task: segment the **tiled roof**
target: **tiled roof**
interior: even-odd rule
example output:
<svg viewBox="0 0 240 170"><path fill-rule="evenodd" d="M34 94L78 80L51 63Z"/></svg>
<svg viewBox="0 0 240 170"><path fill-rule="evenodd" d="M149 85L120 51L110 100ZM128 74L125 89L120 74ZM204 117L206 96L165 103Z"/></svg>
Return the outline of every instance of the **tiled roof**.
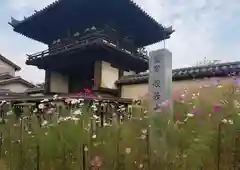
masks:
<svg viewBox="0 0 240 170"><path fill-rule="evenodd" d="M13 27L15 31L25 36L49 45L57 38L65 36L65 32L70 27L72 32L77 32L86 29L85 27L91 23L102 24L109 24L106 22L112 20L117 22L112 25L120 29L123 34L129 35L136 38L136 46L138 43L138 47L142 47L151 44L170 38L170 35L175 31L170 27L166 28L150 16L139 6L132 0L123 0L119 1L113 0L108 1L90 0L57 0L41 10L37 11L29 17L26 17L22 20L17 20L13 18L9 23ZM38 30L32 29L40 26L45 23L44 30ZM62 20L58 18L67 18L67 20ZM132 17L126 17L124 18L123 14ZM132 26L132 20L136 21ZM91 18L86 16L91 15Z"/></svg>
<svg viewBox="0 0 240 170"><path fill-rule="evenodd" d="M240 62L229 62L227 63L223 63L211 65L200 66L183 68L177 69L173 69L172 75L173 81L195 79L207 77L217 77L219 76L224 77L237 75L240 71ZM128 76L124 76L119 80L115 83L118 84L134 84L147 83L148 81L148 73L143 73L141 74L132 75Z"/></svg>

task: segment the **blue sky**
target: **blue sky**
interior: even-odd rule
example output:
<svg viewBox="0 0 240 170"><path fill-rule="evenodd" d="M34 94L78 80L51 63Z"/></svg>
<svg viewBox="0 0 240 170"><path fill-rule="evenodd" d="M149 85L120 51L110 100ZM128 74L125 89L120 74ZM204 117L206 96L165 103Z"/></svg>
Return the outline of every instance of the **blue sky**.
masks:
<svg viewBox="0 0 240 170"><path fill-rule="evenodd" d="M158 0L135 0L137 3L159 22L166 26L172 25L176 32L172 35L171 39L166 42L167 46L173 53L173 67L176 68L194 65L205 57L210 60L235 61L240 60L240 55L240 1L238 0ZM55 0L0 0L0 53L22 67L22 71L17 74L36 83L44 80L44 71L41 71L34 67L25 66L26 54L34 53L47 48L46 46L13 32L11 26L7 25L11 16L20 19L31 14L36 10L39 10ZM148 50L152 50L163 47L163 43L159 43L148 47Z"/></svg>

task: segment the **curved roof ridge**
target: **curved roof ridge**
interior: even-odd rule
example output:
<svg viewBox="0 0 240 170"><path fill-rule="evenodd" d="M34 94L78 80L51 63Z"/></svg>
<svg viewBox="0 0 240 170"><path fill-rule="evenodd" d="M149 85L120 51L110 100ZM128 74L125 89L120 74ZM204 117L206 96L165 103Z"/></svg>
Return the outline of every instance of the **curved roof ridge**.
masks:
<svg viewBox="0 0 240 170"><path fill-rule="evenodd" d="M55 0L55 1L48 5L38 11L37 11L29 16L27 17L23 17L25 18L21 20L17 20L20 22L16 25L12 25L10 21L9 23L10 25L14 27L16 27L20 24L27 21L28 20L29 20L39 15L52 7L53 7L59 3L59 2L63 0Z"/></svg>
<svg viewBox="0 0 240 170"><path fill-rule="evenodd" d="M164 27L160 24L151 16L139 5L134 1L133 0L129 0L131 4L138 8L140 8L138 9L142 11L140 12L142 12L150 19L156 24L157 24L163 28L164 30Z"/></svg>

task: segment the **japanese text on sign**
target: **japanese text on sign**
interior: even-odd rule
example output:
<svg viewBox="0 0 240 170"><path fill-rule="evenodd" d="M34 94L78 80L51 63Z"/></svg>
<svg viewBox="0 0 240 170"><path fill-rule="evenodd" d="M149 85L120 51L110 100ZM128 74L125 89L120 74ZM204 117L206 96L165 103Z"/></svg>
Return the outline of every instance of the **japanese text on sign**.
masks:
<svg viewBox="0 0 240 170"><path fill-rule="evenodd" d="M172 56L171 52L166 49L162 49L160 50L154 51L150 53L149 72L149 92L151 95L151 105L152 109L157 109L159 105L160 105L167 100L171 99L171 93L172 73Z"/></svg>

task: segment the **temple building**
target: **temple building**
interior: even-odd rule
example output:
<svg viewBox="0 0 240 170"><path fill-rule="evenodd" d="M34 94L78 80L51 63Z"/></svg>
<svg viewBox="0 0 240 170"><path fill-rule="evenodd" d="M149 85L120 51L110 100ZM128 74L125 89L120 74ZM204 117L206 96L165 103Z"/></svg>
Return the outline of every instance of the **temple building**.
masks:
<svg viewBox="0 0 240 170"><path fill-rule="evenodd" d="M7 59L7 58L0 54L0 97L9 96L18 96L23 94L27 89L35 87L33 84L22 78L18 76L15 76L16 71L20 71L22 69L17 65L15 64L11 61Z"/></svg>
<svg viewBox="0 0 240 170"><path fill-rule="evenodd" d="M58 0L39 11L35 11L33 15L26 17L22 20L13 19L9 23L13 28L14 31L34 40L48 45L48 49L29 55L26 64L35 66L41 69L45 70L45 79L44 88L41 87L28 90L29 94L36 93L41 95L41 93L50 94L72 94L77 93L85 89L90 89L96 94L121 97L126 98L138 99L147 94L148 84L148 73L140 73L148 70L148 54L145 52L144 47L164 40L169 38L174 31L171 27L168 28L164 27L152 18L135 3L131 0L107 0L103 1L95 0ZM173 84L174 88L183 88L192 83L197 85L201 82L205 82L204 77L226 77L233 72L237 72L240 68L240 63L237 62L233 63L225 63L208 66L192 67L173 70ZM225 80L229 78L221 78Z"/></svg>
<svg viewBox="0 0 240 170"><path fill-rule="evenodd" d="M45 70L45 94L52 94L58 93L63 94L69 93L70 94L76 93L86 88L91 89L97 94L115 96L120 96L120 92L115 82L125 75L140 73L148 69L148 55L144 52L143 47L163 40L169 38L174 31L170 28L166 28L158 23L131 0L123 0L119 1L113 0L102 1L96 0L58 0L45 8L20 21L13 18L10 23L15 31L25 36L48 45L48 49L28 56L26 63L28 65L32 65Z"/></svg>

